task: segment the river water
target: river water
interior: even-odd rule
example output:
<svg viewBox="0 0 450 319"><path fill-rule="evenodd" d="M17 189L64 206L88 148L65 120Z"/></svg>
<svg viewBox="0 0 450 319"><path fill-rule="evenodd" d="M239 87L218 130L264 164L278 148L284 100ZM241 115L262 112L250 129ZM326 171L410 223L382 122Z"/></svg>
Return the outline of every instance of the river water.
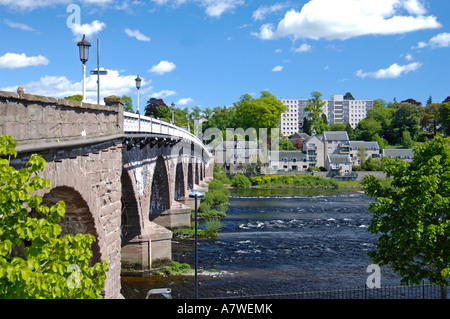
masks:
<svg viewBox="0 0 450 319"><path fill-rule="evenodd" d="M216 239L200 239L198 248L199 260L199 267L206 272L199 274L199 298L237 298L249 296L282 298L301 291L332 289L343 287L363 287L369 275L367 268L371 263L367 256L367 252L376 248L376 236L366 231L372 217L368 209L373 200L359 192L328 190L279 189L275 190L234 190L227 213L227 217L222 220L223 227ZM194 291L194 279L193 275L165 276L153 276L122 279L122 293L125 298L145 298L149 289L160 288L171 288L173 298L192 298ZM173 253L173 260L194 265L194 240L175 240L172 247ZM388 269L381 268L381 280L383 285L398 285L400 280Z"/></svg>

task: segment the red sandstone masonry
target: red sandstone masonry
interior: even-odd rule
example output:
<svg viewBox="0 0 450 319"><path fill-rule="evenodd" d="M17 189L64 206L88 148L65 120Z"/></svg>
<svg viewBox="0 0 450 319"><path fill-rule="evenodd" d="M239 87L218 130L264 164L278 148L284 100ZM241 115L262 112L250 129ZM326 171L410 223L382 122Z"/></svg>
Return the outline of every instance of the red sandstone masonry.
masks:
<svg viewBox="0 0 450 319"><path fill-rule="evenodd" d="M73 224L80 229L86 229L95 235L99 249L98 258L109 261L109 269L104 288L105 298L120 298L121 242L120 234L121 212L122 135L123 133L123 102L117 97L104 98L107 105L97 105L34 95L13 93L0 91L0 134L11 135L18 143L18 157L11 160L12 165L18 168L24 166L32 153L40 153L48 163L44 172L40 174L43 178L49 179L53 189L36 192L42 197L56 189L63 189L68 194L74 194L73 198L78 198L85 203L92 218L79 217L76 208L67 207L68 215L80 224ZM55 197L62 192L55 191ZM58 200L63 198L53 198Z"/></svg>
<svg viewBox="0 0 450 319"><path fill-rule="evenodd" d="M123 108L119 97L110 97L104 99L108 105L99 105L49 97L27 94L22 94L0 91L0 134L12 135L19 144L24 144L40 142L63 141L84 138L101 137L123 133Z"/></svg>

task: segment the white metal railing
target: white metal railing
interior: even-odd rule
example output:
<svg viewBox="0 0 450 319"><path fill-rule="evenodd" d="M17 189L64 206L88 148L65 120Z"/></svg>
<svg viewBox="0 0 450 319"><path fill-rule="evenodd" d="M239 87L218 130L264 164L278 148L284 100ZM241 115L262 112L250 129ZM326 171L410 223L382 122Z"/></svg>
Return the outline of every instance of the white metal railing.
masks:
<svg viewBox="0 0 450 319"><path fill-rule="evenodd" d="M125 133L148 133L157 134L168 135L181 138L188 141L193 142L204 149L204 150L209 157L213 157L212 156L200 139L196 136L185 129L179 127L173 124L157 119L128 112L124 112L124 129Z"/></svg>

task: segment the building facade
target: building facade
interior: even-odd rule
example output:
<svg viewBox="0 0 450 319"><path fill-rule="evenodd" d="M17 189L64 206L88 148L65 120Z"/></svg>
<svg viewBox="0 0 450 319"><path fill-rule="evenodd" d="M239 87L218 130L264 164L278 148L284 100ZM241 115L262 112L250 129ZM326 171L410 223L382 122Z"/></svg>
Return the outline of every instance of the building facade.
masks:
<svg viewBox="0 0 450 319"><path fill-rule="evenodd" d="M346 100L343 95L332 95L329 100L324 100L325 103L323 113L327 116L328 122L330 126L336 123L349 124L355 129L358 123L366 117L368 112L373 108L373 100ZM281 115L280 124L280 129L283 136L290 136L296 133L303 131L303 122L304 118L309 116L308 112L305 109L311 101L308 99L281 99L281 102L288 107L287 112Z"/></svg>

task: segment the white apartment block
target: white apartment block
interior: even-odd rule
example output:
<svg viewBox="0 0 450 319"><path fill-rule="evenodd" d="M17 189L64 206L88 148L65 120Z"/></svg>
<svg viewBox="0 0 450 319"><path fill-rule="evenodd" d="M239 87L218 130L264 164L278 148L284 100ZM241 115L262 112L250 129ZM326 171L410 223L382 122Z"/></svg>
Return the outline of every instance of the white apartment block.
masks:
<svg viewBox="0 0 450 319"><path fill-rule="evenodd" d="M329 100L325 100L324 113L327 117L330 126L336 123L350 124L355 129L358 123L366 117L369 110L373 108L373 100L344 100L344 95L332 95ZM311 101L308 99L281 99L281 102L288 107L288 112L281 114L280 129L283 136L290 136L298 132L302 132L303 121L304 117L308 117L308 113L305 109Z"/></svg>

